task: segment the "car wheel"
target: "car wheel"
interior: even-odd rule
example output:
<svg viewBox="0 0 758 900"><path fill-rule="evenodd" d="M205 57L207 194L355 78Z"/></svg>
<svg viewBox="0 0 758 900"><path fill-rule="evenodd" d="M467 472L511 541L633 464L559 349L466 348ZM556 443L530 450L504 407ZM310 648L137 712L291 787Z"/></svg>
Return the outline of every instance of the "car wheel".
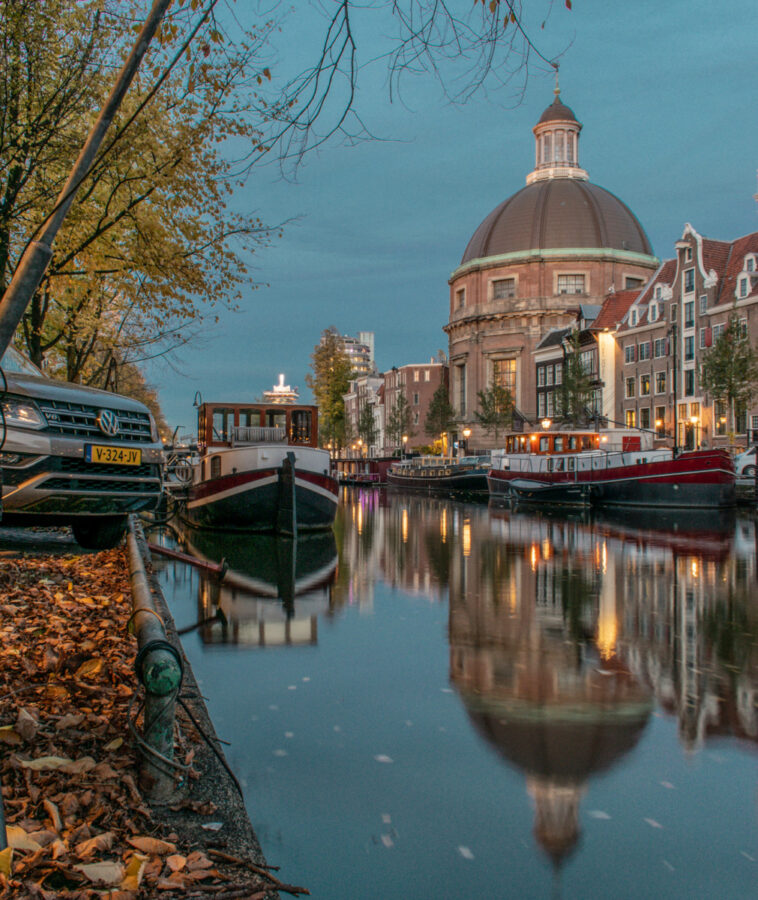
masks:
<svg viewBox="0 0 758 900"><path fill-rule="evenodd" d="M72 525L73 534L77 542L85 549L100 550L110 549L118 545L126 531L127 523L126 517L119 516L99 519L85 519Z"/></svg>
<svg viewBox="0 0 758 900"><path fill-rule="evenodd" d="M751 465L746 465L741 474L745 477L755 477L756 470L756 466L751 464Z"/></svg>

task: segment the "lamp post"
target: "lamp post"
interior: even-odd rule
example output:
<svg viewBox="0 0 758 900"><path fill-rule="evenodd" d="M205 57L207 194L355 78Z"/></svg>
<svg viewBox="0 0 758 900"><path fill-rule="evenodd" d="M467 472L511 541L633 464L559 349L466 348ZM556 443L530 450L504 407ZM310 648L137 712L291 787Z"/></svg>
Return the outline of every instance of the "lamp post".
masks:
<svg viewBox="0 0 758 900"><path fill-rule="evenodd" d="M548 430L551 426L552 422L550 418L544 418L541 422L541 424L544 430Z"/></svg>
<svg viewBox="0 0 758 900"><path fill-rule="evenodd" d="M462 431L463 436L464 440L463 445L463 456L467 455L468 449L468 440L472 431L469 427L465 427Z"/></svg>

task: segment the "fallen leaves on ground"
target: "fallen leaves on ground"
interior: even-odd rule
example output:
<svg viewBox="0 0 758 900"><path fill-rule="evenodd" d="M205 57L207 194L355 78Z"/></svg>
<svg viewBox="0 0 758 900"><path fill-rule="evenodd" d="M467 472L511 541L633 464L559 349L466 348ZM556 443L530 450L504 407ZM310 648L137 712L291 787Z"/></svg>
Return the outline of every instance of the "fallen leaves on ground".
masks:
<svg viewBox="0 0 758 900"><path fill-rule="evenodd" d="M242 860L229 857L213 860L195 847L180 845L176 834L162 834L137 788L139 760L128 731L129 703L138 686L132 669L137 645L126 629L131 610L128 570L122 549L84 556L4 558L0 572L0 644L4 656L0 674L0 771L9 847L0 853L0 898L109 898L120 900L155 897L266 898L276 878Z"/></svg>

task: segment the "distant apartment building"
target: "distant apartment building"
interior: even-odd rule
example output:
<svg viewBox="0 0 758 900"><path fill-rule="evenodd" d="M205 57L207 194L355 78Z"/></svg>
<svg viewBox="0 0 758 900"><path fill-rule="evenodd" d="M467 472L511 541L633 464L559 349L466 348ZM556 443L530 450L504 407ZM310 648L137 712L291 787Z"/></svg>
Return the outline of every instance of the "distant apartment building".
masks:
<svg viewBox="0 0 758 900"><path fill-rule="evenodd" d="M391 420L399 397L404 394L410 410L410 422L406 443L394 436L385 433L384 449L387 454L399 450L411 450L430 443L433 438L425 433L425 424L431 401L440 384L448 385L448 366L443 354L436 359L432 358L428 363L409 364L393 368L384 374L384 412L385 428Z"/></svg>
<svg viewBox="0 0 758 900"><path fill-rule="evenodd" d="M345 352L351 361L353 374L361 375L370 375L376 373L374 354L374 344L375 336L373 332L363 331L358 333L357 337L352 337L345 335L341 336Z"/></svg>
<svg viewBox="0 0 758 900"><path fill-rule="evenodd" d="M758 232L730 242L703 238L689 223L676 245L676 257L664 262L630 307L617 334L622 359L618 376L621 389L618 416L627 426L653 430L658 441L688 449L704 445L719 446L753 441L758 435L758 403L736 410L734 434L729 434L730 411L723 402L708 395L701 382L700 372L704 354L710 349L726 327L732 314L737 316L741 333L749 337L754 346L758 340Z"/></svg>
<svg viewBox="0 0 758 900"><path fill-rule="evenodd" d="M373 456L378 454L384 442L384 411L383 407L384 379L381 374L361 374L351 380L349 393L343 395L348 441L348 447L361 455ZM373 442L365 444L359 433L359 423L362 410L368 404L373 410L375 436Z"/></svg>

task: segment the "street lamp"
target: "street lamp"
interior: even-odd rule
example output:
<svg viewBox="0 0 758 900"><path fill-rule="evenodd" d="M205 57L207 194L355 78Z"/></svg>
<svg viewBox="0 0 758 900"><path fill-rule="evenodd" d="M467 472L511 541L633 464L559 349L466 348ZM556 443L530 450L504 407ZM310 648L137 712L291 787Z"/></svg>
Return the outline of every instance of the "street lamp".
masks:
<svg viewBox="0 0 758 900"><path fill-rule="evenodd" d="M693 449L698 449L699 444L698 437L698 432L699 420L698 416L694 415L690 417L690 422L693 428L694 442Z"/></svg>
<svg viewBox="0 0 758 900"><path fill-rule="evenodd" d="M550 418L544 418L541 423L543 429L548 430L551 426L552 423Z"/></svg>
<svg viewBox="0 0 758 900"><path fill-rule="evenodd" d="M465 427L462 431L463 436L464 440L463 446L464 456L467 455L468 449L468 440L472 431L469 427Z"/></svg>
<svg viewBox="0 0 758 900"><path fill-rule="evenodd" d="M403 458L407 457L406 456L406 447L408 439L408 435L403 433L402 437L403 449L402 454L403 452Z"/></svg>

